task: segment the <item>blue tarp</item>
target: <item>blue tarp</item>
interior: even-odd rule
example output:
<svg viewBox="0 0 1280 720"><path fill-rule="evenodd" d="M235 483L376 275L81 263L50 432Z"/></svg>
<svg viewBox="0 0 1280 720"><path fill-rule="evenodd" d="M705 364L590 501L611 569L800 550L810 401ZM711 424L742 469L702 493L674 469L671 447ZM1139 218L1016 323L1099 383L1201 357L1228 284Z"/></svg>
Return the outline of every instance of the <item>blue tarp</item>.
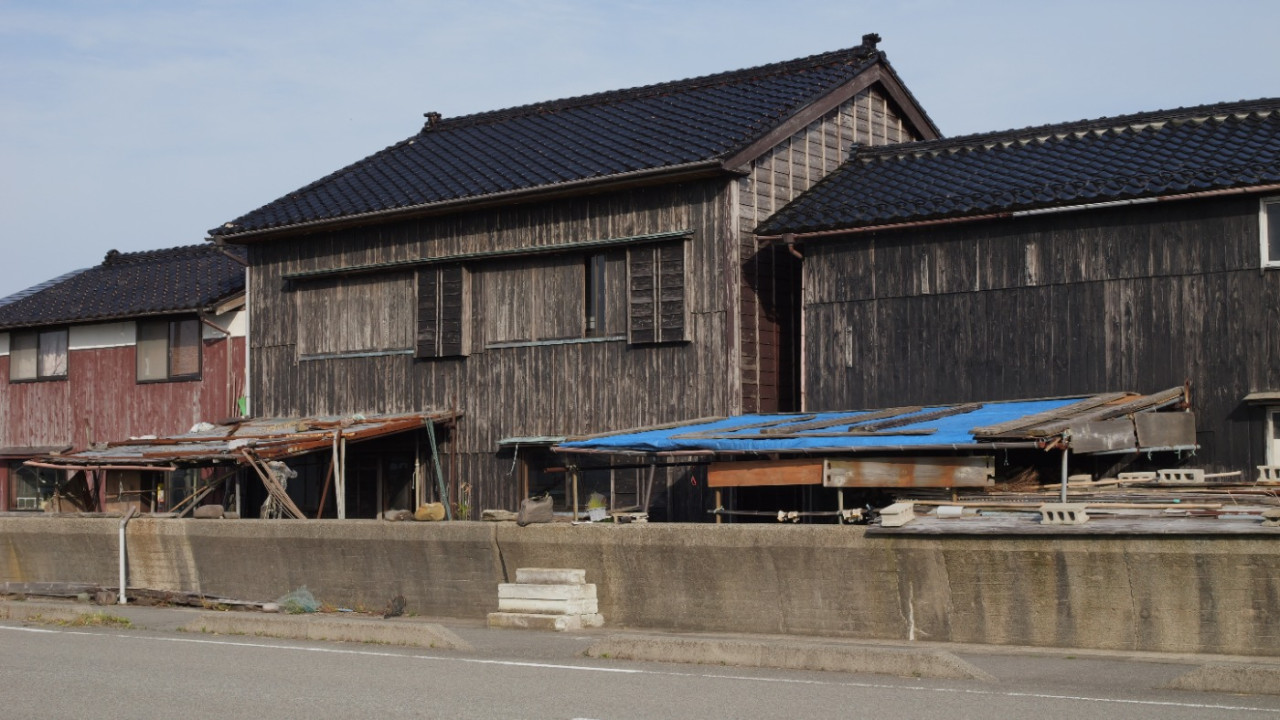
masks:
<svg viewBox="0 0 1280 720"><path fill-rule="evenodd" d="M859 411L795 414L748 414L716 421L560 443L562 448L630 452L667 452L685 450L709 450L721 452L778 452L814 450L846 450L891 449L933 446L972 445L978 442L972 434L972 429L999 424L1064 407L1080 401L1083 397L1046 400L1001 402L989 403L969 412L903 425L871 435L839 435L844 424L813 430L788 431L788 425L798 426L825 420L848 420L851 425L872 411ZM762 437L760 427L742 428L771 422L768 429L791 435L784 438ZM954 406L936 405L894 418L928 414ZM686 437L691 434L713 432L717 437ZM933 430L927 434L910 434L922 430Z"/></svg>

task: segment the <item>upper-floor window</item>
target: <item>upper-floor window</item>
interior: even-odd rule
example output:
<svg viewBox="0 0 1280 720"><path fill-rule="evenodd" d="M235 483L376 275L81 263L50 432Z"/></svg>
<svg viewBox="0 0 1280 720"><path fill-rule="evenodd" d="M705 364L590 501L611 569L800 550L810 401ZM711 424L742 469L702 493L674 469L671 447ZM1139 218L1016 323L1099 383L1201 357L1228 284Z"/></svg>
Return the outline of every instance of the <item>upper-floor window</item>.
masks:
<svg viewBox="0 0 1280 720"><path fill-rule="evenodd" d="M68 329L59 329L14 331L10 334L10 381L18 381L60 380L67 378L68 368Z"/></svg>
<svg viewBox="0 0 1280 720"><path fill-rule="evenodd" d="M144 382L184 380L199 379L201 371L201 332L199 320L195 318L144 320L137 323L136 357L137 361L137 381Z"/></svg>
<svg viewBox="0 0 1280 720"><path fill-rule="evenodd" d="M630 342L636 344L678 342L686 339L687 317L685 264L686 242L668 242L629 248L628 254L628 333Z"/></svg>
<svg viewBox="0 0 1280 720"><path fill-rule="evenodd" d="M445 264L426 267L418 271L416 356L422 358L453 357L464 356L469 353L470 290L469 275L465 267L460 264Z"/></svg>
<svg viewBox="0 0 1280 720"><path fill-rule="evenodd" d="M1260 221L1260 236L1263 265L1269 267L1280 267L1280 197L1274 197L1261 200Z"/></svg>

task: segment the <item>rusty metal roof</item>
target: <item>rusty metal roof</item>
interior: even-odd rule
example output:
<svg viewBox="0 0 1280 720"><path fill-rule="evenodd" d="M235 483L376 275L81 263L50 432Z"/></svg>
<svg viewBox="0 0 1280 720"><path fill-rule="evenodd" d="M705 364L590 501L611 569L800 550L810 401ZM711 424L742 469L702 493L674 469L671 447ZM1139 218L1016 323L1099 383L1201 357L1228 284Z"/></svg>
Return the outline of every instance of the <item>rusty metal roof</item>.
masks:
<svg viewBox="0 0 1280 720"><path fill-rule="evenodd" d="M197 466L228 462L244 463L247 455L257 460L276 460L331 448L336 440L361 441L421 428L430 423L438 424L453 421L456 412L445 410L389 415L323 416L299 418L260 418L215 425L204 423L183 434L159 437L139 437L69 454L53 454L40 458L41 462L70 468L104 466L165 466L180 465Z"/></svg>

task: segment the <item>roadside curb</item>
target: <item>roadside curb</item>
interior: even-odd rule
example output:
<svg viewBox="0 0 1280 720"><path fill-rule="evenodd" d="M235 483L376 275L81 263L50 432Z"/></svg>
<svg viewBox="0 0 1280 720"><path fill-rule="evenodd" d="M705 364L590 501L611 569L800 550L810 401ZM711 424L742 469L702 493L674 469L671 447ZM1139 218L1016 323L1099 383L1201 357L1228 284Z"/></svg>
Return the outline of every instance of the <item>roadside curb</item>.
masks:
<svg viewBox="0 0 1280 720"><path fill-rule="evenodd" d="M616 635L594 644L585 652L588 657L641 661L825 671L945 679L961 679L994 682L993 676L949 652L935 649L904 649L865 645L768 640L735 640L700 638L681 638Z"/></svg>
<svg viewBox="0 0 1280 720"><path fill-rule="evenodd" d="M245 613L201 613L180 628L187 632L259 636L292 639L355 642L469 651L474 649L472 645L441 625L414 621L357 618L339 619L309 615L261 615Z"/></svg>
<svg viewBox="0 0 1280 720"><path fill-rule="evenodd" d="M39 603L22 603L0 602L0 620L7 620L29 622L51 621L57 623L69 623L78 621L87 616L98 614L110 615L112 608L108 606L99 606L86 604L68 605L55 605Z"/></svg>
<svg viewBox="0 0 1280 720"><path fill-rule="evenodd" d="M1280 667L1269 665L1214 663L1205 665L1177 677L1164 687L1172 689L1220 693L1280 695Z"/></svg>

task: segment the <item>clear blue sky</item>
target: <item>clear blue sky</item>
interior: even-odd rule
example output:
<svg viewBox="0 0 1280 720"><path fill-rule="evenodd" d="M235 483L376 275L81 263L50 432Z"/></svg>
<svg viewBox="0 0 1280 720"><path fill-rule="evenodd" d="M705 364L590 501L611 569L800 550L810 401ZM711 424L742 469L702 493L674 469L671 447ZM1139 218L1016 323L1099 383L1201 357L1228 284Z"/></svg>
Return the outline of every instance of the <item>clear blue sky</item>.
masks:
<svg viewBox="0 0 1280 720"><path fill-rule="evenodd" d="M945 134L952 135L1237 99L1280 96L1280 2L1268 0L1062 2L735 0L700 1L516 0L441 2L432 0L162 1L77 2L53 0L0 0L0 231L6 251L0 264L0 297L75 268L95 265L110 248L128 251L202 242L208 230L418 131L428 109L448 116L741 68L856 45L865 32L879 32L892 64Z"/></svg>

